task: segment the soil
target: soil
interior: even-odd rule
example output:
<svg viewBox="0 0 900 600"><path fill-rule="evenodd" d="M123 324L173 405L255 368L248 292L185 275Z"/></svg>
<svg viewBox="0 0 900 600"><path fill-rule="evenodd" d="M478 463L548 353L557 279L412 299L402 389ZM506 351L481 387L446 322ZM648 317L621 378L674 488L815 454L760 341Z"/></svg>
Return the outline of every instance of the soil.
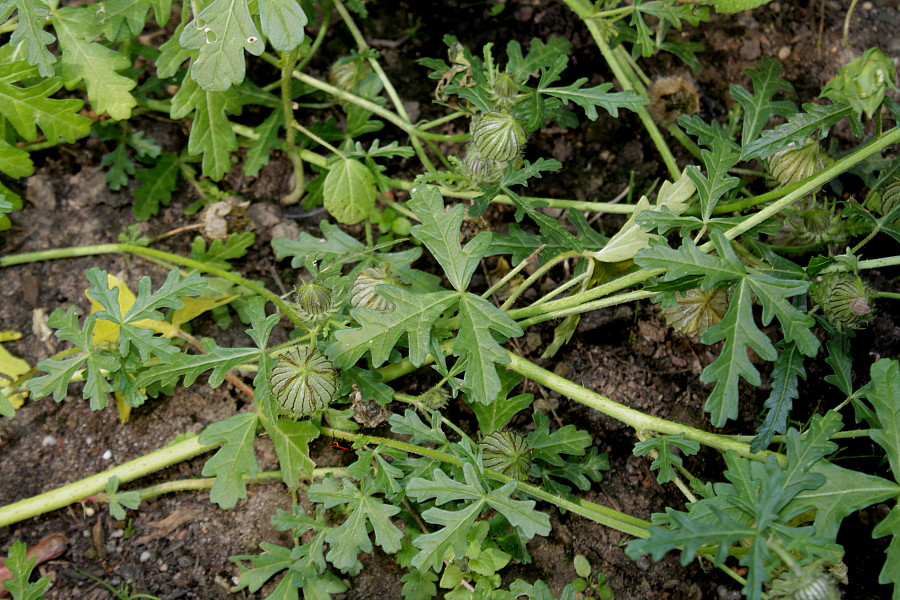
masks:
<svg viewBox="0 0 900 600"><path fill-rule="evenodd" d="M275 509L290 507L290 498L279 485L255 485L233 511L210 505L206 492L183 492L146 501L124 521L114 520L103 505L79 504L0 529L0 555L17 538L32 544L51 532L68 537L67 553L39 568L54 582L46 598L103 600L114 596L91 577L164 599L263 598L264 593L228 595L239 571L229 556L256 552L260 542L291 543L268 522ZM228 382L214 390L201 383L135 409L128 423L120 424L114 409L92 412L73 386L65 402L28 402L13 419L0 419L0 505L33 496L158 449L177 434L195 431L247 407L247 399ZM710 388L698 378L716 350L666 329L653 305L644 303L585 315L572 342L552 359L537 358L552 339L553 326L537 327L518 350L541 365L620 402L657 416L708 429L702 407ZM415 59L445 56L442 34L451 32L472 49L492 40L499 49L512 38L526 45L532 37L564 36L575 48L566 78L588 77L593 84L611 80L585 28L559 3L507 0L497 18L487 14L493 3L446 2L412 3L395 0L372 5L364 28L398 90L425 119L440 116L444 109L429 104L433 85ZM750 85L743 71L761 56L779 56L799 102L809 102L844 60L840 34L845 9L833 0L776 2L752 13L713 17L712 23L677 34L685 41L704 43L703 69L697 76L703 118L721 118L730 107L728 84ZM0 235L0 251L4 255L59 247L112 242L133 221L131 191L110 192L99 160L108 149L96 139L39 153L39 173L18 185L28 202L12 216L15 228ZM573 556L584 554L620 600L653 598L726 600L739 597L739 585L716 570L704 571L696 561L681 567L677 557L629 559L623 551L628 537L574 515L551 512L552 534L529 543L534 563L508 568L506 578L543 579L557 595L574 576ZM631 176L638 191L665 173L654 148L633 114L614 120L605 115L574 130L546 129L529 139L528 157L553 156L566 165L560 173L533 182L528 190L536 195L597 199L612 199L628 186ZM143 260L114 254L24 265L5 270L0 300L1 329L27 332L22 339L5 347L33 364L67 347L45 331L44 320L57 306L86 308L84 271L95 265L124 279L133 290L143 275L159 282L166 270ZM684 502L675 486L657 484L646 459L632 456L633 431L613 420L531 385L530 390L555 417L589 430L599 450L608 453L612 469L584 497L642 518ZM256 245L237 268L276 291L295 280L286 262L277 262L267 241L277 235L318 234L317 217L295 220L282 217L276 200L288 190L290 165L278 154L256 179L244 179L236 167L223 184L252 202L259 229ZM887 540L871 540L870 531L885 514L885 506L874 506L847 519L843 531L851 582L846 598L890 598L890 587L876 584ZM879 45L888 56L900 57L900 9L894 1L860 3L852 30L856 49ZM365 555L363 573L349 580L343 600L401 598L401 570L384 554ZM884 310L854 347L860 379L875 358L900 356L900 314ZM794 417L804 419L820 405L832 406L844 399L821 378L831 371L821 358L810 362ZM183 212L197 197L182 187L176 200L143 228L152 237L197 221ZM769 383L767 374L760 389L743 388L742 413L727 432L752 432ZM180 124L144 117L135 124L169 150L185 142ZM130 490L164 481L199 476L205 457L199 457L123 487ZM685 459L686 466L701 479L721 478L721 457L710 450ZM223 346L247 341L237 327L222 333L206 318L194 323L194 334L215 336ZM641 62L652 77L691 72L667 54ZM321 439L312 448L318 466L346 464L350 457ZM192 233L166 238L159 249L188 253ZM260 438L256 450L262 470L277 466L271 444ZM614 231L623 221L613 215L596 222L601 230ZM327 55L352 42L339 33L327 48ZM411 163L400 161L391 175L411 177ZM872 273L888 289L897 272ZM454 416L465 426L475 420L459 409ZM325 72L328 62L313 61L312 71ZM283 340L288 333L281 325L274 335ZM495 211L495 222L510 217Z"/></svg>

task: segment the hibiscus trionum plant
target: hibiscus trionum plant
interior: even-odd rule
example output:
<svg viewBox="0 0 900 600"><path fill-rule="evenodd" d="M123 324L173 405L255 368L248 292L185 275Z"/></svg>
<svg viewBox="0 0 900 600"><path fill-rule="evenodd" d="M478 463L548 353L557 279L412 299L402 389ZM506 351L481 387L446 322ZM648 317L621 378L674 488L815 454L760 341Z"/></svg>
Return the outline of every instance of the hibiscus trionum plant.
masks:
<svg viewBox="0 0 900 600"><path fill-rule="evenodd" d="M800 104L776 57L761 57L747 73L751 85L729 87L733 108L723 120L699 113L698 92L688 76L651 82L640 62L664 51L698 71L704 54L670 33L761 2L564 1L615 80L599 83L568 75L572 42L559 37L467 46L448 32L445 55L421 59L422 76L433 79L434 120L415 123L365 35L366 2L282 0L102 1L69 6L50 0L0 0L0 174L0 227L11 227L22 204L16 181L35 173L34 153L92 135L110 151L101 159L109 189L132 189L134 219L145 222L167 209L179 185L186 184L197 201L183 212L203 231L183 254L161 250L135 226L110 243L0 256L10 286L18 264L106 254L143 258L167 269L164 279L141 277L135 286L96 266L84 273L85 303L56 308L45 322L66 349L31 366L1 354L0 416L13 420L25 401L86 401L94 411L114 406L124 422L134 409L192 386L230 384L246 398L247 406L163 447L82 480L0 507L0 528L91 498L121 520L162 492L208 488L211 503L237 511L250 486L281 482L292 507L271 512L271 522L289 543L262 542L259 552L231 557L239 570L234 588L270 598L325 598L347 591L371 551L394 557L406 599L449 598L570 598L605 585L580 583L555 590L539 579L507 576L509 565L531 563L532 539L551 534L556 511L597 522L628 535L627 556L661 558L670 551L719 571L747 598L837 598L846 579L838 537L844 517L876 503L895 502L873 532L876 537L900 535L900 365L890 357L854 366L856 334L900 296L866 274L900 265L900 172L894 63L877 48L855 53L815 98ZM554 337L542 353L550 358L571 342L585 313L636 302L658 304L662 319L712 352L698 379L705 384L704 426L693 427L629 407L529 360L518 341L540 325ZM659 184L630 190L628 203L529 197L527 187L566 166L528 150L529 139L552 127L562 130L634 112L664 165ZM634 455L647 456L659 484L678 488L684 503L659 507L651 522L585 498L612 471L594 430L559 418L533 391L546 390L619 421L633 431ZM275 155L287 159L292 184L280 203L324 216L317 233L272 239L271 248L299 283L285 294L241 272L242 261L256 242L241 194L222 183L233 170L255 178ZM826 379L843 399L807 417L793 412L813 360L827 365ZM866 436L891 470L856 471L833 461L847 441ZM28 583L33 566L16 543L7 562L13 598L37 598L48 582ZM182 148L165 148L138 127L138 114L182 121L188 135ZM136 479L206 453L199 477L139 488ZM245 331L251 343L237 347L191 333L200 316ZM704 447L722 454L719 477L696 477L683 460ZM352 454L344 466L321 466L310 446L329 438ZM878 581L900 589L900 542L892 536ZM271 439L279 469L261 471L254 446L260 436ZM356 47L342 57L325 56L329 36L348 35ZM587 214L624 214L615 229L600 232ZM742 413L759 415L754 430L724 432ZM771 384L761 404L746 389L762 385L764 372ZM841 180L855 179L864 197L842 194ZM853 143L829 135L844 126ZM331 64L321 77L310 65Z"/></svg>

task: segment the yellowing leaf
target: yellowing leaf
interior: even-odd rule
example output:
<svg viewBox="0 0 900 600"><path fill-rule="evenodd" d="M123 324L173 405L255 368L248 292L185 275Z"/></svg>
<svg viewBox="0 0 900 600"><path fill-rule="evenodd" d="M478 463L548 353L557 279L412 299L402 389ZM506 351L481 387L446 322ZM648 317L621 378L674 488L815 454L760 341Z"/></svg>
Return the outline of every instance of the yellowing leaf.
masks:
<svg viewBox="0 0 900 600"><path fill-rule="evenodd" d="M132 407L127 404L119 391L115 391L114 393L116 400L116 405L117 413L122 424L126 423L129 420Z"/></svg>
<svg viewBox="0 0 900 600"><path fill-rule="evenodd" d="M4 383L7 378L10 382L14 382L20 377L31 369L30 365L25 361L11 354L0 344L0 384ZM7 394L8 399L15 409L21 407L27 395L27 391L15 393ZM0 342L11 341L21 338L21 333L13 331L0 331Z"/></svg>
<svg viewBox="0 0 900 600"><path fill-rule="evenodd" d="M92 341L94 345L113 344L119 340L119 324L100 319L95 324ZM135 295L123 281L111 274L107 274L108 289L118 288L118 304L122 313L125 314L135 302ZM171 324L151 319L145 319L132 323L137 326L156 331L170 338L176 336L177 330ZM104 308L86 293L86 297L91 301L91 314L99 311Z"/></svg>
<svg viewBox="0 0 900 600"><path fill-rule="evenodd" d="M184 307L175 311L171 318L173 326L180 329L182 325L188 322L203 313L214 309L220 306L227 304L241 295L239 294L233 294L229 295L187 297L181 298Z"/></svg>

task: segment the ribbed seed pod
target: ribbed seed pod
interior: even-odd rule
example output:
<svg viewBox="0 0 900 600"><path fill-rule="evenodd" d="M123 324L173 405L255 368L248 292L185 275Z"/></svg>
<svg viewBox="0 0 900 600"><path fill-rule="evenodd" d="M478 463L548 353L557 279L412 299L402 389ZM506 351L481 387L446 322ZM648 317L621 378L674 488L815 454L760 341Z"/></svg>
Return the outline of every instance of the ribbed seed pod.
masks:
<svg viewBox="0 0 900 600"><path fill-rule="evenodd" d="M317 282L307 282L297 286L295 290L295 308L300 318L307 322L318 323L323 321L333 314L333 299L331 290L327 287Z"/></svg>
<svg viewBox="0 0 900 600"><path fill-rule="evenodd" d="M420 396L420 399L425 406L432 410L441 410L448 404L449 398L449 393L442 387L436 387L430 389Z"/></svg>
<svg viewBox="0 0 900 600"><path fill-rule="evenodd" d="M790 600L839 600L841 596L833 578L822 570L820 566L814 564L805 566L799 573L790 571L784 574L773 583L769 598L782 598Z"/></svg>
<svg viewBox="0 0 900 600"><path fill-rule="evenodd" d="M279 413L294 418L303 418L325 409L334 398L338 388L338 379L337 372L332 363L317 348L301 347L292 350L280 356L272 371L270 382Z"/></svg>
<svg viewBox="0 0 900 600"><path fill-rule="evenodd" d="M870 302L870 296L860 278L856 275L845 273L840 273L823 276L810 287L810 295L814 302L820 306L828 321L840 331L848 329L859 328L874 317Z"/></svg>
<svg viewBox="0 0 900 600"><path fill-rule="evenodd" d="M484 468L496 471L517 480L526 480L531 463L530 457L532 450L528 445L524 436L511 431L496 431L484 437L479 444L482 449L482 463Z"/></svg>
<svg viewBox="0 0 900 600"><path fill-rule="evenodd" d="M388 311L394 308L391 302L379 295L376 290L377 286L384 284L397 285L397 281L387 269L382 267L368 267L359 273L350 290L350 301L352 306L381 311Z"/></svg>
<svg viewBox="0 0 900 600"><path fill-rule="evenodd" d="M896 178L879 191L873 192L868 195L865 204L867 208L880 216L884 216L890 213L900 205L900 179Z"/></svg>
<svg viewBox="0 0 900 600"><path fill-rule="evenodd" d="M805 242L817 244L838 242L845 238L846 234L839 217L834 212L831 207L815 206L799 214L801 220L797 226L799 237Z"/></svg>
<svg viewBox="0 0 900 600"><path fill-rule="evenodd" d="M823 169L825 164L825 156L816 140L809 139L804 145L799 147L793 143L768 157L767 166L772 176L780 186L788 185L802 180Z"/></svg>
<svg viewBox="0 0 900 600"><path fill-rule="evenodd" d="M500 182L508 167L509 163L485 158L470 150L466 155L461 166L461 173L473 184L494 184Z"/></svg>
<svg viewBox="0 0 900 600"><path fill-rule="evenodd" d="M506 73L500 73L497 77L493 84L493 88L491 92L491 98L494 106L504 109L510 106L514 101L519 91L518 87L512 76Z"/></svg>
<svg viewBox="0 0 900 600"><path fill-rule="evenodd" d="M726 291L718 288L703 290L696 288L676 295L677 301L675 306L661 308L661 314L665 319L667 324L679 333L692 336L700 336L709 327L721 321L728 307Z"/></svg>
<svg viewBox="0 0 900 600"><path fill-rule="evenodd" d="M519 120L510 113L494 111L475 117L472 121L470 129L471 138L469 142L470 149L469 154L477 154L480 158L503 162L513 161L521 153L526 141L526 134L524 128Z"/></svg>

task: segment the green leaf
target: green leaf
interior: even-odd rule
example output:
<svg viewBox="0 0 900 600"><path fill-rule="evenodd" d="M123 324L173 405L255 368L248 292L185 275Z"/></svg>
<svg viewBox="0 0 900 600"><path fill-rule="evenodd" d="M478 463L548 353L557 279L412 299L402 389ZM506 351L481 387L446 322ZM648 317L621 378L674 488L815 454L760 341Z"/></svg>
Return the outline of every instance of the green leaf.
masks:
<svg viewBox="0 0 900 600"><path fill-rule="evenodd" d="M110 190L117 191L128 184L129 176L135 174L135 165L128 154L128 145L122 140L120 140L113 151L103 156L100 164L109 167L105 177Z"/></svg>
<svg viewBox="0 0 900 600"><path fill-rule="evenodd" d="M139 282L139 291L134 302L124 315L118 301L119 287L109 288L106 271L94 267L87 272L86 276L92 286L87 292L88 296L99 303L104 309L95 313L97 318L119 325L119 352L121 356L127 356L131 343L136 346L143 360L147 361L151 355L170 356L178 351L166 339L152 337L152 331L136 325L136 322L146 319L161 320L165 316L159 311L164 308L182 308L184 304L180 297L201 294L206 288L206 282L197 273L182 279L177 269L170 271L164 284L155 292L151 292L151 279L145 276Z"/></svg>
<svg viewBox="0 0 900 600"><path fill-rule="evenodd" d="M480 232L462 248L459 240L460 230L464 215L464 208L459 203L446 211L441 193L437 189L420 185L413 189L408 204L422 224L412 227L412 234L426 246L441 266L452 286L460 292L465 291L473 273L488 250L492 236L491 232Z"/></svg>
<svg viewBox="0 0 900 600"><path fill-rule="evenodd" d="M896 360L880 359L871 366L870 371L872 386L867 396L875 409L880 427L872 429L870 435L871 439L883 447L887 454L892 473L900 482L900 366Z"/></svg>
<svg viewBox="0 0 900 600"><path fill-rule="evenodd" d="M283 122L283 110L275 109L263 123L256 127L255 131L259 136L248 149L243 168L244 175L248 177L257 177L262 167L269 163L270 152L280 144L278 134Z"/></svg>
<svg viewBox="0 0 900 600"><path fill-rule="evenodd" d="M256 592L270 579L278 573L291 567L294 562L291 550L268 542L262 542L259 547L264 550L264 554L235 556L230 557L231 561L250 560L255 567L248 569L241 564L241 573L239 582L234 591L247 589L251 592Z"/></svg>
<svg viewBox="0 0 900 600"><path fill-rule="evenodd" d="M567 584L558 599L552 592L547 584L540 580L536 580L533 585L520 579L518 579L510 585L510 591L517 596L526 596L531 600L576 600L576 594L575 589L571 584Z"/></svg>
<svg viewBox="0 0 900 600"><path fill-rule="evenodd" d="M299 488L301 478L309 479L316 464L310 457L308 444L319 436L319 428L310 421L297 422L283 419L279 419L266 429L273 441L278 459L283 481L292 491Z"/></svg>
<svg viewBox="0 0 900 600"><path fill-rule="evenodd" d="M158 25L162 27L166 25L171 14L171 5L173 0L105 0L101 5L96 4L91 7L97 10L104 35L111 41L118 41L139 36L143 31L149 10L153 7Z"/></svg>
<svg viewBox="0 0 900 600"><path fill-rule="evenodd" d="M746 270L743 264L738 260L731 260L707 254L699 250L690 238L684 240L678 250L671 249L664 240L650 242L650 248L638 251L634 260L640 267L648 269L663 268L667 271L663 277L663 281L673 281L682 277L696 275L703 276L702 289L709 289L717 284L741 279L745 277Z"/></svg>
<svg viewBox="0 0 900 600"><path fill-rule="evenodd" d="M89 134L91 120L77 113L83 108L83 101L75 99L56 100L49 97L62 88L62 80L57 77L43 79L32 85L21 87L12 82L34 78L34 69L24 61L0 63L0 115L6 118L20 136L27 141L34 141L37 137L38 125L49 143L56 144L61 140L68 143L73 143L79 138Z"/></svg>
<svg viewBox="0 0 900 600"><path fill-rule="evenodd" d="M826 345L828 351L828 355L824 360L833 368L833 374L825 376L824 380L835 386L848 397L853 396L852 369L852 360L850 356L850 347L849 338L846 334L836 333L831 335Z"/></svg>
<svg viewBox="0 0 900 600"><path fill-rule="evenodd" d="M227 261L243 257L256 240L253 232L246 231L230 235L226 240L214 239L208 249L204 236L196 236L192 244L190 258L216 268L227 271L233 267Z"/></svg>
<svg viewBox="0 0 900 600"><path fill-rule="evenodd" d="M588 78L580 78L570 85L565 87L538 87L538 92L560 99L565 103L572 102L580 106L590 120L595 120L599 117L596 107L604 108L613 118L618 118L618 112L620 108L625 108L636 112L639 107L646 105L648 101L646 97L633 91L607 93L613 87L613 83L605 83L591 88L583 88Z"/></svg>
<svg viewBox="0 0 900 600"><path fill-rule="evenodd" d="M131 61L124 55L93 41L96 37L99 24L96 15L82 8L65 7L57 10L53 18L53 22L62 52L62 71L67 87L71 88L83 80L86 86L89 100L94 111L99 114L108 113L113 119L124 120L131 117L132 109L138 102L130 92L138 83L134 80L117 72L132 67Z"/></svg>
<svg viewBox="0 0 900 600"><path fill-rule="evenodd" d="M455 356L468 357L464 381L469 393L469 398L481 403L486 404L494 402L503 387L495 365L509 363L509 358L505 350L498 342L494 332L504 340L523 335L522 328L503 311L487 300L467 292L459 298L459 329L453 351Z"/></svg>
<svg viewBox="0 0 900 600"><path fill-rule="evenodd" d="M12 595L14 600L40 600L44 591L51 582L50 578L42 577L34 583L28 582L37 563L37 558L26 558L27 548L26 544L17 539L9 548L8 555L4 565L12 577L3 582L6 591Z"/></svg>
<svg viewBox="0 0 900 600"><path fill-rule="evenodd" d="M772 57L764 57L755 64L756 69L745 69L744 73L749 76L753 84L753 94L738 85L732 85L729 89L732 96L744 109L741 145L746 146L758 136L773 115L787 116L797 111L795 105L789 101L775 101L771 99L778 93L792 91L792 85L780 78L783 70L781 62Z"/></svg>
<svg viewBox="0 0 900 600"><path fill-rule="evenodd" d="M410 443L417 444L429 442L444 446L450 443L440 426L442 420L439 412L432 413L430 425L424 423L416 411L412 409L406 409L403 415L393 414L389 419L392 433L411 436Z"/></svg>
<svg viewBox="0 0 900 600"><path fill-rule="evenodd" d="M382 286L378 292L394 306L394 310L380 311L363 308L351 309L351 314L361 327L335 331L335 341L328 349L328 354L338 367L346 368L351 366L369 350L374 367L380 366L388 360L394 347L405 334L408 340L410 360L416 365L422 365L429 352L433 326L441 314L455 304L459 294L447 291L424 294L418 294L398 287Z"/></svg>
<svg viewBox="0 0 900 600"><path fill-rule="evenodd" d="M0 171L13 178L22 178L30 176L34 173L34 166L32 161L28 152L17 147L12 146L0 137ZM0 190L0 196L2 196L2 190Z"/></svg>
<svg viewBox="0 0 900 600"><path fill-rule="evenodd" d="M199 56L192 62L191 77L206 92L225 91L233 85L241 83L245 76L245 61L243 53L245 49L252 54L258 56L263 52L265 46L250 14L247 0L213 0L189 22L182 32L178 42L187 49L199 50Z"/></svg>
<svg viewBox="0 0 900 600"><path fill-rule="evenodd" d="M770 2L772 0L710 0L717 12L725 14L730 13L734 13L752 9Z"/></svg>
<svg viewBox="0 0 900 600"><path fill-rule="evenodd" d="M747 160L766 157L794 142L804 141L820 130L820 138L824 137L832 126L840 120L853 114L853 108L846 104L839 104L821 105L809 103L804 104L802 108L805 112L795 114L787 118L787 122L772 129L763 131L758 138L743 148L742 159Z"/></svg>
<svg viewBox="0 0 900 600"><path fill-rule="evenodd" d="M187 149L189 155L202 155L203 174L217 182L231 169L230 153L238 149L238 143L225 112L237 115L241 112L240 99L234 91L203 91L191 77L186 74L178 91L173 98L170 113L172 119L182 119L194 112Z"/></svg>
<svg viewBox="0 0 900 600"><path fill-rule="evenodd" d="M164 387L177 384L179 379L183 378L182 385L187 387L193 384L200 375L207 371L212 370L207 383L215 389L222 383L230 370L241 364L254 361L259 354L259 350L252 348L234 348L220 347L213 338L203 338L200 343L205 353L199 354L189 354L178 352L170 356L163 362L149 367L141 373L135 384L139 387L147 387L155 383Z"/></svg>
<svg viewBox="0 0 900 600"><path fill-rule="evenodd" d="M701 447L698 442L691 440L686 440L683 433L676 435L667 435L650 438L635 445L633 452L634 456L644 456L653 451L659 453L651 464L651 469L659 471L657 475L657 482L661 484L675 480L677 476L675 468L683 465L682 457L674 452L672 448L676 448L687 455L695 455Z"/></svg>
<svg viewBox="0 0 900 600"><path fill-rule="evenodd" d="M763 307L762 321L763 325L767 325L772 321L773 317L777 317L786 340L795 344L802 354L809 356L816 356L820 345L812 330L815 321L812 316L796 309L786 298L805 294L809 286L808 282L796 280L777 278L765 272L753 272L748 279L751 288Z"/></svg>
<svg viewBox="0 0 900 600"><path fill-rule="evenodd" d="M180 162L177 155L170 153L164 153L152 168L136 170L135 179L144 185L137 187L133 193L135 201L132 208L136 219L145 221L158 213L160 205L168 206L170 202L177 183L180 170Z"/></svg>
<svg viewBox="0 0 900 600"><path fill-rule="evenodd" d="M550 434L549 427L549 418L543 412L535 412L533 417L535 428L526 438L528 446L532 448L532 456L555 466L562 466L567 461L560 455L565 454L579 456L583 456L587 448L591 446L592 442L591 436L583 430L578 430L573 424L565 425Z"/></svg>
<svg viewBox="0 0 900 600"><path fill-rule="evenodd" d="M678 119L678 124L690 135L697 137L699 145L703 146L712 147L714 143L720 142L730 146L732 150L738 150L738 147L732 138L723 128L721 124L716 121L706 123L702 118L697 115L681 115Z"/></svg>
<svg viewBox="0 0 900 600"><path fill-rule="evenodd" d="M124 520L126 517L125 507L136 511L141 503L140 493L138 491L122 492L118 492L118 488L120 481L118 477L112 476L107 482L105 489L108 499L110 513L116 520Z"/></svg>
<svg viewBox="0 0 900 600"><path fill-rule="evenodd" d="M611 469L607 453L599 453L597 449L592 447L587 454L576 459L567 462L561 466L551 466L539 463L535 463L530 472L536 472L536 476L541 478L545 487L554 493L563 494L571 494L571 488L552 478L565 479L583 491L589 490L592 482L601 482L603 477L602 472Z"/></svg>
<svg viewBox="0 0 900 600"><path fill-rule="evenodd" d="M15 408L11 402L2 388L0 388L0 416L11 418L15 417Z"/></svg>
<svg viewBox="0 0 900 600"><path fill-rule="evenodd" d="M330 167L323 184L324 205L327 210L338 222L349 225L355 224L366 218L374 207L375 203L376 190L371 172L361 162L351 159L341 159Z"/></svg>
<svg viewBox="0 0 900 600"><path fill-rule="evenodd" d="M500 371L500 376L503 389L496 399L488 404L477 402L471 402L469 406L475 414L478 421L479 431L484 434L503 429L515 414L531 406L534 400L533 394L519 394L508 398L509 386L505 384L504 371ZM518 382L518 378L513 378L513 388Z"/></svg>
<svg viewBox="0 0 900 600"><path fill-rule="evenodd" d="M329 477L319 484L309 486L308 497L311 501L324 504L326 509L342 504L347 504L349 513L342 524L328 533L326 540L331 546L327 558L337 569L352 570L356 566L358 552L371 552L372 546L367 530L367 521L375 533L375 543L388 553L396 553L399 549L404 535L392 522L390 518L400 512L400 508L383 503L370 495L365 485L361 491L350 481L345 479L341 488L333 478Z"/></svg>
<svg viewBox="0 0 900 600"><path fill-rule="evenodd" d="M581 251L583 247L579 239L574 236L563 227L558 220L550 217L538 209L546 204L538 200L533 201L525 199L506 187L501 187L502 191L510 200L516 208L515 218L519 221L526 215L539 226L542 237L553 244L563 247L567 251ZM492 190L486 196L495 196Z"/></svg>
<svg viewBox="0 0 900 600"><path fill-rule="evenodd" d="M264 34L273 48L280 51L290 51L296 48L304 40L304 28L308 22L307 17L297 0L269 0L259 3L259 12L261 28Z"/></svg>
<svg viewBox="0 0 900 600"><path fill-rule="evenodd" d="M564 37L551 37L545 42L537 38L532 38L527 54L523 57L520 43L513 40L508 42L506 48L508 60L507 69L511 76L518 81L525 81L534 73L541 69L550 67L560 55L570 55L572 43Z"/></svg>
<svg viewBox="0 0 900 600"><path fill-rule="evenodd" d="M699 195L701 208L701 215L704 221L709 220L717 203L726 192L739 186L742 181L736 177L728 176L728 170L732 168L740 158L740 154L733 150L733 145L719 140L713 140L711 150L701 150L701 156L707 171L708 176L704 176L695 165L687 166L686 173L696 187Z"/></svg>
<svg viewBox="0 0 900 600"><path fill-rule="evenodd" d="M806 378L806 372L803 365L804 357L793 342L783 342L781 352L773 367L772 376L771 391L764 404L764 408L768 409L766 416L751 444L751 452L758 452L767 448L773 436L777 433L784 433L787 428L788 419L794 399L799 398L798 383L798 377Z"/></svg>
<svg viewBox="0 0 900 600"><path fill-rule="evenodd" d="M738 417L738 392L739 378L743 378L755 387L760 385L760 374L750 361L747 352L749 346L762 358L773 362L777 357L777 352L769 339L756 325L753 319L751 284L746 278L734 288L728 308L721 322L707 329L701 338L704 344L711 344L724 339L725 345L716 360L704 369L700 379L705 382L717 382L707 400L704 409L711 414L711 420L714 426L721 427L728 420Z"/></svg>
<svg viewBox="0 0 900 600"><path fill-rule="evenodd" d="M48 50L47 46L55 42L55 37L43 29L49 18L49 12L50 6L47 0L14 0L13 4L18 9L18 22L9 42L10 46L17 47L24 43L27 55L28 63L38 67L41 77L52 77L55 73L53 65L56 61L56 57Z"/></svg>
<svg viewBox="0 0 900 600"><path fill-rule="evenodd" d="M216 478L210 493L210 501L225 509L233 508L239 499L245 498L247 494L244 476L255 477L259 470L253 446L259 418L256 413L241 413L210 425L200 434L198 442L202 444L224 444L204 465L202 475Z"/></svg>
<svg viewBox="0 0 900 600"><path fill-rule="evenodd" d="M421 571L417 569L412 569L400 578L403 583L402 592L404 600L431 600L437 593L437 587L435 583L438 579L436 574L426 571Z"/></svg>
<svg viewBox="0 0 900 600"><path fill-rule="evenodd" d="M438 469L433 472L433 479L413 478L407 486L407 494L420 502L433 498L438 505L460 500L473 502L467 507L453 512L432 507L421 514L426 521L443 527L435 532L417 537L412 543L422 551L412 561L414 568L439 571L446 552L451 549L457 558L464 556L467 544L467 534L475 520L484 508L492 508L501 514L528 539L538 535L547 535L550 530L549 518L545 514L534 510L535 502L515 500L510 496L515 490L516 482L510 482L495 490L485 491L480 482L473 466L469 463L464 463L463 468L465 483L457 482Z"/></svg>

